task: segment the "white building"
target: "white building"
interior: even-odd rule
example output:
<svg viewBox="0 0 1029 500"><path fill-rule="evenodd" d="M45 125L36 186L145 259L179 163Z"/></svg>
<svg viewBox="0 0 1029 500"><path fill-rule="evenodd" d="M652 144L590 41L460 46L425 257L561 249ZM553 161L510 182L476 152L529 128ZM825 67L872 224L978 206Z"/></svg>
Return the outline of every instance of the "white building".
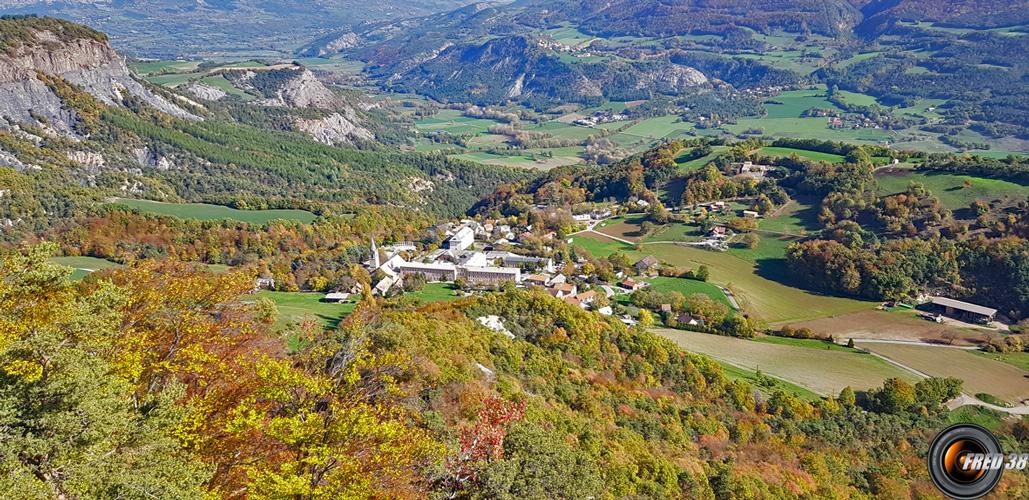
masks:
<svg viewBox="0 0 1029 500"><path fill-rule="evenodd" d="M453 250L465 250L473 245L475 236L474 231L466 225L456 232L451 238L447 240L446 245L447 248Z"/></svg>

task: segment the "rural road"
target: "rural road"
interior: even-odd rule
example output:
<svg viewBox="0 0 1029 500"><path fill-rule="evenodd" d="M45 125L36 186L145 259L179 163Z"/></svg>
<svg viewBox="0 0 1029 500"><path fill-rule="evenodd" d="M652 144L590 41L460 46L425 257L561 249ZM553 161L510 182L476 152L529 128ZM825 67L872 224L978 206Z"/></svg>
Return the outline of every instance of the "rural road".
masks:
<svg viewBox="0 0 1029 500"><path fill-rule="evenodd" d="M948 409L952 410L961 406L970 405L984 407L996 411L1016 415L1029 415L1029 405L1024 405L1012 407L1003 407L984 402L967 394L963 394L947 403Z"/></svg>

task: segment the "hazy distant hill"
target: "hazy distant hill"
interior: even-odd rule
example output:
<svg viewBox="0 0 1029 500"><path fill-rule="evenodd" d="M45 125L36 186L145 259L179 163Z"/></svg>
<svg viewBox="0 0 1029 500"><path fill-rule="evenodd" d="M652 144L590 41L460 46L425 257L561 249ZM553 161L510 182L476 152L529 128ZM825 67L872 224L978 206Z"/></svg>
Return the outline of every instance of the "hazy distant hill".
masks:
<svg viewBox="0 0 1029 500"><path fill-rule="evenodd" d="M0 3L0 14L36 13L60 17L91 26L110 35L115 48L134 55L159 57L243 53L287 53L316 37L323 30L370 21L394 20L453 9L469 2L465 0L384 0L371 2L362 0L314 0L283 2L252 0L7 0Z"/></svg>

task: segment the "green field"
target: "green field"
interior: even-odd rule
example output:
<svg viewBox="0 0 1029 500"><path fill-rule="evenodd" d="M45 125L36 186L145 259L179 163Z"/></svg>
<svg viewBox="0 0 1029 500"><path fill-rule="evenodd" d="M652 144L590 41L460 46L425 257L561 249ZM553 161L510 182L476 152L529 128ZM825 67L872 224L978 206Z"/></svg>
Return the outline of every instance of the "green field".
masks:
<svg viewBox="0 0 1029 500"><path fill-rule="evenodd" d="M654 329L653 332L674 342L685 350L707 355L719 361L749 370L758 370L808 389L820 395L836 395L845 387L849 386L856 390L866 390L879 387L886 378L896 377L912 382L918 381L918 377L869 354L765 343L718 335L667 329Z"/></svg>
<svg viewBox="0 0 1029 500"><path fill-rule="evenodd" d="M878 303L817 294L787 285L788 273L781 258L759 258L752 261L730 252L716 252L674 244L644 244L642 252L636 252L632 246L590 233L582 233L574 236L574 244L581 246L596 256L602 257L618 251L627 253L631 259L638 259L650 254L671 265L694 268L702 264L710 269L710 282L730 288L736 295L744 311L767 322L800 321L874 308Z"/></svg>
<svg viewBox="0 0 1029 500"><path fill-rule="evenodd" d="M190 72L196 70L200 63L199 61L162 60L163 61L135 61L129 62L129 67L139 75L146 76L162 72Z"/></svg>
<svg viewBox="0 0 1029 500"><path fill-rule="evenodd" d="M226 94L238 97L245 101L256 99L254 96L239 89L234 86L221 74L216 75L204 77L200 81L204 84L219 89L225 92Z"/></svg>
<svg viewBox="0 0 1029 500"><path fill-rule="evenodd" d="M824 351L826 350L856 353L860 353L860 350L824 340L816 339L805 339L782 337L768 335L755 338L754 341L768 344L783 345L813 349Z"/></svg>
<svg viewBox="0 0 1029 500"><path fill-rule="evenodd" d="M462 297L457 292L456 286L451 283L427 283L423 289L417 292L407 293L403 295L403 300L417 300L428 303L431 302L439 302L456 300Z"/></svg>
<svg viewBox="0 0 1029 500"><path fill-rule="evenodd" d="M972 351L977 355L996 361L1003 362L1021 369L1029 373L1029 352L992 353L990 353L979 351Z"/></svg>
<svg viewBox="0 0 1029 500"><path fill-rule="evenodd" d="M816 401L822 398L818 394L798 385L773 377L763 378L759 378L757 372L749 370L724 362L716 360L721 366L726 376L731 380L744 380L763 393L767 396L778 390L782 390L795 395L809 401ZM767 380L771 382L771 386L767 387L762 383Z"/></svg>
<svg viewBox="0 0 1029 500"><path fill-rule="evenodd" d="M114 202L142 212L188 219L207 220L222 220L226 219L257 224L263 224L275 220L292 220L304 223L311 223L318 217L314 214L303 210L280 209L268 210L239 210L219 205L195 203L167 203L148 200L128 199L119 198Z"/></svg>
<svg viewBox="0 0 1029 500"><path fill-rule="evenodd" d="M279 314L275 325L278 330L292 323L297 323L308 319L316 321L325 329L332 329L337 327L340 321L356 309L356 304L342 304L326 303L319 301L326 295L322 293L306 293L261 291L256 294L257 297L270 299L276 304Z"/></svg>
<svg viewBox="0 0 1029 500"><path fill-rule="evenodd" d="M844 161L844 157L840 155L800 149L781 147L762 147L760 153L771 156L782 156L787 157L792 155L796 155L800 157L816 161L823 161L833 163L840 163Z"/></svg>
<svg viewBox="0 0 1029 500"><path fill-rule="evenodd" d="M996 199L1023 200L1029 195L1029 186L1024 186L1010 181L952 174L910 171L900 175L878 175L879 195L888 195L905 191L910 182L921 183L938 198L945 207L952 210L967 207L976 199L987 201ZM971 187L964 187L965 181L971 182Z"/></svg>
<svg viewBox="0 0 1029 500"><path fill-rule="evenodd" d="M1004 423L1004 415L996 411L978 406L962 406L955 409L948 414L948 423L953 424L961 423L968 424L976 424L994 431L998 430Z"/></svg>
<svg viewBox="0 0 1029 500"><path fill-rule="evenodd" d="M731 311L733 307L724 293L718 286L702 281L689 279L669 277L655 277L644 280L650 283L653 289L665 293L676 291L687 297L693 294L700 293L722 303Z"/></svg>
<svg viewBox="0 0 1029 500"><path fill-rule="evenodd" d="M85 256L72 256L70 257L54 257L49 260L57 264L73 268L74 270L71 276L72 280L80 280L92 272L98 270L123 267L121 264L98 258Z"/></svg>

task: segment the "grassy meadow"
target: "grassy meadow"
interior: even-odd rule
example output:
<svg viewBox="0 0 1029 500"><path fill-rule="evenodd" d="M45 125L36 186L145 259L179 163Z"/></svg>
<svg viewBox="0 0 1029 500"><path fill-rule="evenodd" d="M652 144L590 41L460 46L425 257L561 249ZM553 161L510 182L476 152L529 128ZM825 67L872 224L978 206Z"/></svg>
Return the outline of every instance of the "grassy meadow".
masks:
<svg viewBox="0 0 1029 500"><path fill-rule="evenodd" d="M134 199L119 199L114 202L142 212L187 219L206 220L232 220L256 224L264 224L274 220L291 220L303 223L311 223L318 217L314 214L303 210L282 209L262 210L239 210L224 206L198 203L171 203Z"/></svg>

